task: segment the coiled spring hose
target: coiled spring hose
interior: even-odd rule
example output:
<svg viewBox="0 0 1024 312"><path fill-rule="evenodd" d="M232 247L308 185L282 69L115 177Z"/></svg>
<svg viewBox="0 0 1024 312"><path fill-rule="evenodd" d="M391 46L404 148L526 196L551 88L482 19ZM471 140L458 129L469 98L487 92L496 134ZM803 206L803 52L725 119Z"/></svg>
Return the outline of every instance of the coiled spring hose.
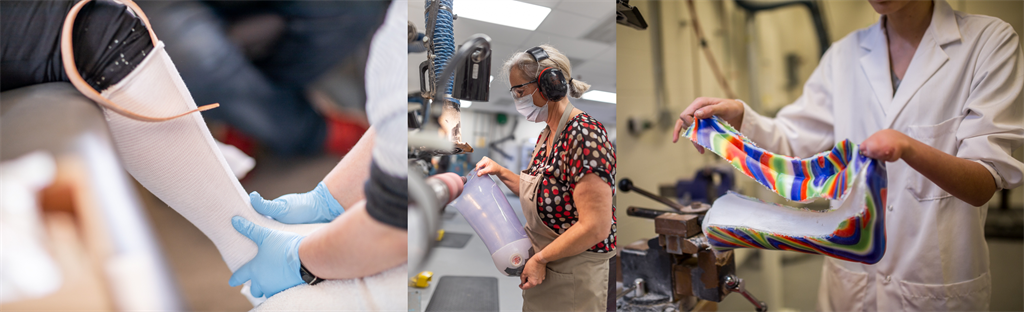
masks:
<svg viewBox="0 0 1024 312"><path fill-rule="evenodd" d="M455 51L453 23L454 19L453 8L453 0L432 0L435 1L440 1L435 24L434 26L431 40L434 57L433 62L434 86L437 87L442 85L438 80L444 68L448 63ZM451 79L443 84L443 88L431 89L437 92L442 89L445 95L452 93L453 89L454 76ZM426 1L425 4L426 11L425 18L429 24L430 5L432 1Z"/></svg>

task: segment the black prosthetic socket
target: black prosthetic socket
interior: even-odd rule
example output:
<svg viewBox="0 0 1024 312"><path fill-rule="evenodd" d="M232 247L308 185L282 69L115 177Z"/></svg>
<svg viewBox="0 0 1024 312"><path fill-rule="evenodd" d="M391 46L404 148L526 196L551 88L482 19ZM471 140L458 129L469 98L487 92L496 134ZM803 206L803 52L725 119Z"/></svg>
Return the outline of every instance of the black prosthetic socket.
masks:
<svg viewBox="0 0 1024 312"><path fill-rule="evenodd" d="M78 14L73 29L73 47L76 65L85 81L97 90L101 91L120 81L137 67L151 51L154 45L145 24L141 19L123 5L107 0L98 0L86 4Z"/></svg>
<svg viewBox="0 0 1024 312"><path fill-rule="evenodd" d="M60 45L61 33L64 19L76 1L0 1L0 68L0 91L8 90L47 82L68 81L61 58ZM72 43L76 65L84 80L99 92L123 79L138 65L154 47L146 27L139 18L122 4L107 0L98 0L86 4L77 15L73 29Z"/></svg>

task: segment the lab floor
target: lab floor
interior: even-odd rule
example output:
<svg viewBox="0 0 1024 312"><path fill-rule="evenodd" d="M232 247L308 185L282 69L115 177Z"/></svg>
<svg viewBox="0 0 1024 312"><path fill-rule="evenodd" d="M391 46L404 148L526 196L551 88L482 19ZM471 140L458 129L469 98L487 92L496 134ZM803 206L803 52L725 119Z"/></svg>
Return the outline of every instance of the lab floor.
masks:
<svg viewBox="0 0 1024 312"><path fill-rule="evenodd" d="M164 253L172 270L184 301L187 311L248 311L254 307L240 294L241 287L229 287L228 283L231 273L213 244L205 235L180 215L140 186L140 193ZM246 192L258 191L267 198L274 198L285 194L312 190L339 161L339 156L323 156L283 159L271 157L263 157L258 160L256 166L241 182Z"/></svg>
<svg viewBox="0 0 1024 312"><path fill-rule="evenodd" d="M448 206L443 221L443 228L446 233L464 233L473 235L466 246L459 249L440 247L434 249L431 257L424 265L424 270L433 272L433 279L427 288L419 288L409 287L410 292L419 291L421 297L419 310L414 310L414 304L410 303L410 312L424 311L427 307L436 285L440 278L446 275L463 276L475 276L494 277L498 279L499 307L501 311L522 311L522 292L518 287L521 279L503 275L495 266L489 252L481 239L475 233L465 218L461 216L455 208ZM512 207L521 207L518 197L506 195ZM521 222L526 222L521 209L514 209Z"/></svg>

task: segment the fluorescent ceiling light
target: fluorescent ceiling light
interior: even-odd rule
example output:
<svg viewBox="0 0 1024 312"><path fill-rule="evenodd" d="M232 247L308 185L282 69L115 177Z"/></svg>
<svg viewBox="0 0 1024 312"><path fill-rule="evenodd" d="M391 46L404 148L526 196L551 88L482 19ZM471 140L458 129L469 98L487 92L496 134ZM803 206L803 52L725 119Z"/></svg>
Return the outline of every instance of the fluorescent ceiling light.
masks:
<svg viewBox="0 0 1024 312"><path fill-rule="evenodd" d="M616 93L601 91L593 90L587 92L583 94L581 98L588 100L607 103L616 104Z"/></svg>
<svg viewBox="0 0 1024 312"><path fill-rule="evenodd" d="M460 18L466 18L491 23L533 31L542 23L552 9L545 7L513 0L459 0L454 3L454 13Z"/></svg>

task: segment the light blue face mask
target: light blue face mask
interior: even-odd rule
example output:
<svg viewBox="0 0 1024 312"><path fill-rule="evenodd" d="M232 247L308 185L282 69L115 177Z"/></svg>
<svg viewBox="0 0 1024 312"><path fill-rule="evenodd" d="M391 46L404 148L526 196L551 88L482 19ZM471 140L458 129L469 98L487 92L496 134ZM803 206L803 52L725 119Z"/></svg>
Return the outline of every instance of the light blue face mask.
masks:
<svg viewBox="0 0 1024 312"><path fill-rule="evenodd" d="M532 95L537 92L535 89L533 93L523 95L520 97L516 97L514 92L512 94L517 111L525 117L529 122L542 122L546 121L548 114L547 103L539 107L533 104Z"/></svg>

